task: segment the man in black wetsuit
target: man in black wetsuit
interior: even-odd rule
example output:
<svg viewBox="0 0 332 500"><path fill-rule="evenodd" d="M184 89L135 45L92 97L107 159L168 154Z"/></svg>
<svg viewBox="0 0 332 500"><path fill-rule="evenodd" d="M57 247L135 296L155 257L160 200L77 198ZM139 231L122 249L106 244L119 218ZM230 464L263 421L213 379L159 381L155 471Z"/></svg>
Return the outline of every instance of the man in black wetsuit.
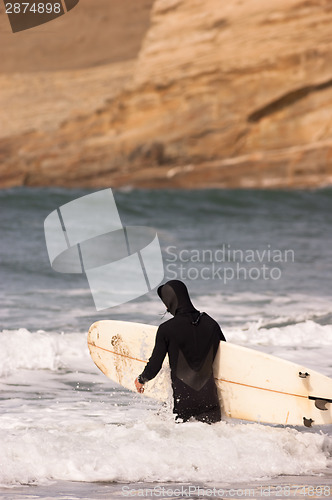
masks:
<svg viewBox="0 0 332 500"><path fill-rule="evenodd" d="M213 363L220 341L226 341L217 322L205 313L201 313L195 309L190 299L186 285L178 280L171 280L158 288L158 295L174 317L160 325L157 332L154 350L143 372L134 380L138 392L144 392L144 383L155 377L160 370L165 357L168 352L170 366L174 401L174 411L177 420L187 421L191 417L203 422L213 423L221 420L221 415L218 397L212 369Z"/></svg>

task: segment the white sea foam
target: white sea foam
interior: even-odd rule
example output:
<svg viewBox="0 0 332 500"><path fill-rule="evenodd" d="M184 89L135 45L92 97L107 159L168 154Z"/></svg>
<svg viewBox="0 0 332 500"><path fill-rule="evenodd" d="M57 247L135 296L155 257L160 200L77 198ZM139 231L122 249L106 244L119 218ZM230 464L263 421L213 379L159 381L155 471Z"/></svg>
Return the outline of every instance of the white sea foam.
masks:
<svg viewBox="0 0 332 500"><path fill-rule="evenodd" d="M272 321L270 320L286 323L302 322L303 321L332 313L331 301L331 297L311 297L298 293L287 294L282 296L269 293L262 293L243 292L231 295L220 293L209 295L201 295L195 300L195 304L200 310L204 310L215 318L223 327L223 324L232 325L244 324L248 321L261 321L266 324Z"/></svg>
<svg viewBox="0 0 332 500"><path fill-rule="evenodd" d="M31 332L21 329L0 333L2 348L0 354L0 368L3 411L1 417L0 442L0 484L8 486L41 483L52 480L89 481L155 482L159 481L194 482L234 482L254 480L283 474L294 475L306 474L322 470L331 464L332 438L324 433L332 431L330 425L323 433L253 424L222 422L210 427L194 421L182 425L174 424L170 409L162 409L148 399L120 389L98 371L89 356L84 333ZM303 324L265 329L256 324L251 325L248 330L235 329L226 333L229 340L273 349L282 357L295 357L304 354L299 346L310 342L313 336L319 347L309 350L312 363L318 371L328 367L330 357L326 355L327 343L331 341L331 328L309 321Z"/></svg>
<svg viewBox="0 0 332 500"><path fill-rule="evenodd" d="M261 321L251 323L243 329L233 329L225 330L228 340L234 343L246 343L252 345L268 345L288 347L307 346L309 347L332 346L332 325L321 325L311 320L308 320L303 322L284 326L282 327L264 328Z"/></svg>
<svg viewBox="0 0 332 500"><path fill-rule="evenodd" d="M73 370L73 363L79 363L84 358L88 358L88 351L86 343L86 337L84 334L74 333L61 334L57 333L47 333L43 331L31 332L24 328L12 331L6 330L0 332L1 345L0 358L0 378L8 375L19 369L38 370L50 370L55 371L70 364Z"/></svg>
<svg viewBox="0 0 332 500"><path fill-rule="evenodd" d="M332 439L326 435L303 432L288 428L275 428L254 424L232 424L223 422L210 426L195 422L179 425L168 419L152 416L141 422L132 421L123 425L107 425L95 420L85 421L79 417L75 420L67 420L64 415L61 420L55 420L53 425L8 430L2 428L0 432L0 450L2 465L0 472L0 484L5 485L41 483L49 480L147 482L165 481L206 482L221 482L244 481L283 474L307 474L325 468L331 459Z"/></svg>

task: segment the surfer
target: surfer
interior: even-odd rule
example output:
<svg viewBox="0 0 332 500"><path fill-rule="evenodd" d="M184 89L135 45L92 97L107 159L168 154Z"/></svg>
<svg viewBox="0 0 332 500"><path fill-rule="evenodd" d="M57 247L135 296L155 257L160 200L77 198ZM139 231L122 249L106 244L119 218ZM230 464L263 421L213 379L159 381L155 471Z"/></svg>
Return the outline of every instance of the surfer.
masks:
<svg viewBox="0 0 332 500"><path fill-rule="evenodd" d="M174 317L160 325L157 331L155 345L151 356L144 370L135 380L135 385L138 392L143 392L145 383L155 377L161 369L164 358L168 354L170 366L174 403L173 413L175 413L177 421L186 421L193 417L197 420L208 423L213 423L221 420L221 412L212 367L220 340L225 341L225 338L217 322L207 314L196 309L191 302L186 285L178 280L171 280L158 288L158 294L167 309Z"/></svg>

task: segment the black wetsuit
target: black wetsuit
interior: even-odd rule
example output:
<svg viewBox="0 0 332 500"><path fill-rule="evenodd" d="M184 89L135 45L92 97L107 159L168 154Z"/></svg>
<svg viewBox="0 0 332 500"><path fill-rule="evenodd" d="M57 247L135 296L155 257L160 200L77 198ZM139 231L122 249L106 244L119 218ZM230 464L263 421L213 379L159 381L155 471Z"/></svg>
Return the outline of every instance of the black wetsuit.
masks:
<svg viewBox="0 0 332 500"><path fill-rule="evenodd" d="M174 407L173 412L177 415L177 419L185 421L192 417L200 421L211 423L221 420L221 414L217 391L212 370L212 366L220 341L226 341L217 322L205 313L201 313L195 309L190 300L186 286L180 281L173 279L158 289L158 294L174 317L164 323L158 328L154 350L145 369L138 379L143 383L155 377L161 368L164 359L167 353L169 357L174 401Z"/></svg>

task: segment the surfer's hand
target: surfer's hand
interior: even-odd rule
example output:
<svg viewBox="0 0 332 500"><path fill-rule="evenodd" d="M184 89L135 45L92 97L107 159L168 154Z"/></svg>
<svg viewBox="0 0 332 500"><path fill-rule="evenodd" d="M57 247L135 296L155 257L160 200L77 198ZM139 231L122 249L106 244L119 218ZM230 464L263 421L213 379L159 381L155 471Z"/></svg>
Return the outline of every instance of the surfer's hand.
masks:
<svg viewBox="0 0 332 500"><path fill-rule="evenodd" d="M142 393L144 392L144 385L139 382L137 377L135 380L135 384L137 391L137 392Z"/></svg>

